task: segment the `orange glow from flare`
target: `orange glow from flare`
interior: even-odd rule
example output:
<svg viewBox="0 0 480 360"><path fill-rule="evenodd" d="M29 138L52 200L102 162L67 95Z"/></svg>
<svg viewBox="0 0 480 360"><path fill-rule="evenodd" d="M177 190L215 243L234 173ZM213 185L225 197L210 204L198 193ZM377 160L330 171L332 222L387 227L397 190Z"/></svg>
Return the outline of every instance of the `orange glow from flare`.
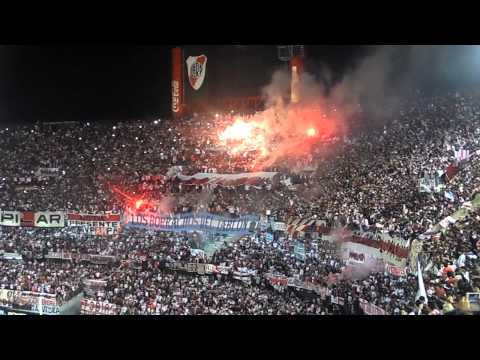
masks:
<svg viewBox="0 0 480 360"><path fill-rule="evenodd" d="M257 122L253 121L248 122L238 117L233 124L227 127L224 131L219 134L219 139L222 144L230 146L230 152L235 155L252 150L257 150L261 151L262 156L266 156L267 151L265 135L261 132L262 128Z"/></svg>
<svg viewBox="0 0 480 360"><path fill-rule="evenodd" d="M140 200L135 201L135 206L137 210L140 209L141 205L142 206L144 202L141 198Z"/></svg>
<svg viewBox="0 0 480 360"><path fill-rule="evenodd" d="M240 141L248 139L252 134L253 128L253 124L244 122L242 119L237 119L234 124L226 128L223 133L220 134L220 140L225 142L231 140L235 141L236 140Z"/></svg>
<svg viewBox="0 0 480 360"><path fill-rule="evenodd" d="M276 108L272 107L247 118L236 116L234 122L218 133L218 145L226 148L230 155L237 157L247 152L254 157L252 167L259 171L276 163L277 160L284 158L292 159L311 154L317 144L341 134L346 130L342 111L335 111L326 115L326 105L313 103L314 104L297 104L293 106Z"/></svg>

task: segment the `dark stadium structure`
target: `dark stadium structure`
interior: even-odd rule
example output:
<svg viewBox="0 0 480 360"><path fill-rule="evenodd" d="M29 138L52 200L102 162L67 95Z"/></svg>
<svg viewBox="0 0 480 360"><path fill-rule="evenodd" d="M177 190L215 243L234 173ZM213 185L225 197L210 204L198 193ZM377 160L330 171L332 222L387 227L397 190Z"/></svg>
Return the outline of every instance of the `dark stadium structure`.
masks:
<svg viewBox="0 0 480 360"><path fill-rule="evenodd" d="M172 82L172 108L179 100L181 104L178 110L181 113L207 112L211 113L228 111L232 110L241 113L250 113L264 109L264 100L261 92L263 87L268 84L275 70L293 66L301 66L303 71L303 59L305 52L303 46L270 46L255 46L241 47L222 45L209 46L193 45L185 45L172 49ZM203 76L200 86L195 88L190 80L189 72L191 68L199 69ZM205 57L205 64L195 63L193 67L188 65L188 58ZM286 93L285 97L290 97L290 93ZM178 111L173 111L174 116Z"/></svg>

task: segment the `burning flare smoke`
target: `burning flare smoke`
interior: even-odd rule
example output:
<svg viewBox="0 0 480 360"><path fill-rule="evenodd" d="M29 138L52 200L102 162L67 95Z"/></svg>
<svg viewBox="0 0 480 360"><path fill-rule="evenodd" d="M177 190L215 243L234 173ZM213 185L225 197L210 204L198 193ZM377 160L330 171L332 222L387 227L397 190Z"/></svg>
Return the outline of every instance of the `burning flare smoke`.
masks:
<svg viewBox="0 0 480 360"><path fill-rule="evenodd" d="M246 152L256 151L258 155L256 160L255 169L259 170L272 165L279 159L290 158L300 158L312 154L315 146L319 143L343 134L343 115L334 107L325 103L321 100L285 105L280 96L264 111L249 117L237 116L232 124L219 133L218 137L220 145L228 147L232 155L240 155Z"/></svg>

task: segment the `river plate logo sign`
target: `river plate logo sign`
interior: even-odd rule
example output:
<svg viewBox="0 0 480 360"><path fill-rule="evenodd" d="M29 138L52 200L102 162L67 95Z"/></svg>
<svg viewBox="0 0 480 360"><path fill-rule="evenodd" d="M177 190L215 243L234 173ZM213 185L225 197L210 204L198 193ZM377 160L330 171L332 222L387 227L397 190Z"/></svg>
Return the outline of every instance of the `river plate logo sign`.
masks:
<svg viewBox="0 0 480 360"><path fill-rule="evenodd" d="M203 83L205 78L207 58L204 54L199 56L191 56L186 60L188 73L189 82L193 89L199 90Z"/></svg>

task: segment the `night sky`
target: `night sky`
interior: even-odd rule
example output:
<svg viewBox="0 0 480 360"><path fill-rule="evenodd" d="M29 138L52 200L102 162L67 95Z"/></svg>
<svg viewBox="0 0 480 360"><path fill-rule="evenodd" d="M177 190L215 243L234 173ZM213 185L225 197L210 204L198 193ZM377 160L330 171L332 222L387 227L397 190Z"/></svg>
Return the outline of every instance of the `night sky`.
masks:
<svg viewBox="0 0 480 360"><path fill-rule="evenodd" d="M131 46L109 45L87 46L10 46L0 46L0 124L54 121L106 121L148 119L168 115L170 107L170 46ZM327 63L338 75L356 59L367 52L363 46L308 46L308 55L311 61ZM274 45L260 46L232 47L232 51L246 52L250 54L257 53L268 62L274 67L282 65L276 58L276 49ZM253 68L249 76L261 76L265 79L265 74L256 74Z"/></svg>

